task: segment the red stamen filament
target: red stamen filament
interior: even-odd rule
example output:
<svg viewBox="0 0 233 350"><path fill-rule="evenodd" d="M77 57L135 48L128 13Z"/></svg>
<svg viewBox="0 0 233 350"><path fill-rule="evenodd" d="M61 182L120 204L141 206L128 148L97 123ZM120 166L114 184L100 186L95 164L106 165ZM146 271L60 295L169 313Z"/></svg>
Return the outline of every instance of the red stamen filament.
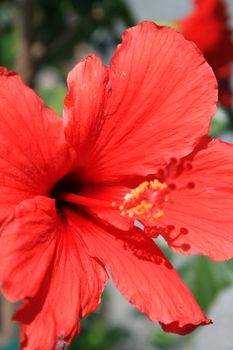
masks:
<svg viewBox="0 0 233 350"><path fill-rule="evenodd" d="M112 209L113 208L111 203L106 201L100 200L95 199L87 197L69 193L65 192L62 192L59 196L58 200L80 205L83 205L87 207L96 207Z"/></svg>

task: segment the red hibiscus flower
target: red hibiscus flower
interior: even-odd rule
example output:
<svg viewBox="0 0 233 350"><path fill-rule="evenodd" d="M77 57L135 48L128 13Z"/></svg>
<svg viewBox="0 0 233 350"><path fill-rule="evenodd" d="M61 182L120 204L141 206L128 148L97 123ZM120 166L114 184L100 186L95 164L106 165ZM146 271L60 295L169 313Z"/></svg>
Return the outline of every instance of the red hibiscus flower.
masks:
<svg viewBox="0 0 233 350"><path fill-rule="evenodd" d="M226 10L226 5L223 0L195 0L195 9L193 13L179 22L180 29L184 35L189 40L194 41L203 53L207 61L213 69L218 81L219 87L219 100L223 107L227 108L231 108L232 104L232 95L230 85L230 77L231 73L230 68L230 64L233 60L233 48L232 33L228 24L228 20Z"/></svg>
<svg viewBox="0 0 233 350"><path fill-rule="evenodd" d="M215 111L217 92L214 75L198 49L175 30L144 22L127 30L108 68L103 65L97 56L90 56L75 67L68 76L68 93L65 100L64 119L60 119L25 85L17 75L2 68L0 79L0 133L1 137L0 160L0 216L1 224L0 277L4 294L11 301L23 301L13 318L21 323L21 350L50 350L68 344L79 331L79 320L97 308L107 278L106 265L114 282L125 298L154 321L159 321L165 331L187 334L197 326L210 323L174 269L149 235L162 234L173 249L185 254L194 253L205 254L216 260L229 259L233 254L233 195L233 169L232 164L233 146L206 138L211 118ZM145 232L134 226L135 218L145 224Z"/></svg>

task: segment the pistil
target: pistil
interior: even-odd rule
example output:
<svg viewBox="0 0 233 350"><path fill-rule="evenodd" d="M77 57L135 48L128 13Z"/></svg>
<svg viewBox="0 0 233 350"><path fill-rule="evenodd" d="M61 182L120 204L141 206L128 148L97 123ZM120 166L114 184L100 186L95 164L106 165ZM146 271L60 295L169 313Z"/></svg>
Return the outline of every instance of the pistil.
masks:
<svg viewBox="0 0 233 350"><path fill-rule="evenodd" d="M95 199L83 196L70 193L66 192L63 192L59 194L58 200L61 201L79 205L82 205L88 207L96 207L112 209L112 207L111 203L106 201L100 200Z"/></svg>

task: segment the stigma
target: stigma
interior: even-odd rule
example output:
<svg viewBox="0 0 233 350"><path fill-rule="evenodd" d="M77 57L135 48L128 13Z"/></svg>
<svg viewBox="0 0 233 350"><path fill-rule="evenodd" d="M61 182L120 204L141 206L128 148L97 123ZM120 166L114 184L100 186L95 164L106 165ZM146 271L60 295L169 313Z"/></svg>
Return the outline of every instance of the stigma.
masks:
<svg viewBox="0 0 233 350"><path fill-rule="evenodd" d="M167 184L156 179L152 181L145 181L125 195L123 203L120 207L121 215L127 215L131 218L136 219L140 221L145 224L153 225L155 221L164 215L164 205L169 199L169 190Z"/></svg>

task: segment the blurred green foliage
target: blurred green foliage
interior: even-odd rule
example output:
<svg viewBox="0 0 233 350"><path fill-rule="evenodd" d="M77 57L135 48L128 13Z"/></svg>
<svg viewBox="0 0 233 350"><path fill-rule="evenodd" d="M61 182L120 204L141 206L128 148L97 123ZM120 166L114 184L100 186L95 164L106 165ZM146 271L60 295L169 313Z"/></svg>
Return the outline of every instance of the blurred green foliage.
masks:
<svg viewBox="0 0 233 350"><path fill-rule="evenodd" d="M211 137L217 137L226 131L231 130L231 120L228 116L226 111L225 111L219 107L215 116L212 120L211 126L210 133L209 133ZM230 114L230 111L229 112Z"/></svg>
<svg viewBox="0 0 233 350"><path fill-rule="evenodd" d="M104 313L98 312L100 313L93 314L88 317L81 322L81 332L79 336L72 343L69 350L76 350L74 349L85 350L118 350L120 345L130 334L122 327L118 326L109 325L104 317Z"/></svg>
<svg viewBox="0 0 233 350"><path fill-rule="evenodd" d="M182 278L186 284L193 293L200 306L206 313L208 316L208 310L215 300L218 294L233 283L233 260L225 262L213 263L209 258L201 256L183 256L172 253L169 249L163 246L163 251L176 268ZM187 345L187 349L191 349L190 343L195 332L184 337L184 338L174 334L165 333L161 330L156 330L151 337L151 344L155 344L156 349L165 350L176 350L181 348L184 343Z"/></svg>
<svg viewBox="0 0 233 350"><path fill-rule="evenodd" d="M233 261L214 263L206 257L197 256L192 256L183 263L178 270L180 274L195 296L203 310L207 312L212 303L215 299L219 292L223 289L229 286L233 281Z"/></svg>
<svg viewBox="0 0 233 350"><path fill-rule="evenodd" d="M24 79L29 85L34 86L37 72L45 65L51 64L59 67L61 74L63 70L65 61L71 59L79 43L88 43L103 56L108 55L109 51L119 41L122 27L133 26L134 20L124 0L116 0L112 1L102 0L88 0L82 1L72 0L68 1L64 0L6 0L0 2L0 63L12 69L17 69Z"/></svg>
<svg viewBox="0 0 233 350"><path fill-rule="evenodd" d="M63 84L58 84L56 87L43 89L37 89L37 93L48 106L54 110L55 110L58 115L58 116L62 117L63 108L65 95L67 90L65 85Z"/></svg>

